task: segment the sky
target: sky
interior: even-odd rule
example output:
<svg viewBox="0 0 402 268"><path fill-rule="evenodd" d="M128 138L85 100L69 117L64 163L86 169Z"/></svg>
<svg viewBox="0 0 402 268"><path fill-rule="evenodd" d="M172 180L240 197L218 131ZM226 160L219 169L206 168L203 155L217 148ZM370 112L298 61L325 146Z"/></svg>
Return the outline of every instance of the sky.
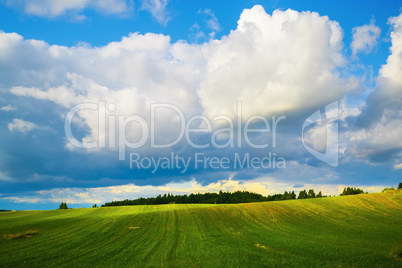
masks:
<svg viewBox="0 0 402 268"><path fill-rule="evenodd" d="M63 201L71 207L86 207L111 201L154 196L165 193L182 194L205 192L247 190L265 195L313 188L328 195L338 195L346 185L360 187L369 192L380 192L384 187L397 186L402 178L402 1L231 1L127 0L0 0L0 209L55 209Z"/></svg>

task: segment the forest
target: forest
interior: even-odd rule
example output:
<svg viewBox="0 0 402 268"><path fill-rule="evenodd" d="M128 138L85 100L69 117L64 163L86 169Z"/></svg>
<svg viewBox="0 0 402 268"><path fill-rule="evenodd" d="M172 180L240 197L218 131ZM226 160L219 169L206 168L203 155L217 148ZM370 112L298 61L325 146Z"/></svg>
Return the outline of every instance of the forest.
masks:
<svg viewBox="0 0 402 268"><path fill-rule="evenodd" d="M107 206L141 205L177 204L231 204L240 203L259 202L276 201L296 199L296 195L294 191L290 192L286 191L282 194L277 194L265 196L255 193L247 191L226 192L220 191L217 193L201 193L186 195L174 195L169 193L155 197L145 198L140 198L131 200L127 199L122 201L114 201L105 203L102 207ZM300 191L297 199L318 198L327 196L322 195L321 190L317 195L312 188L308 192L305 190Z"/></svg>

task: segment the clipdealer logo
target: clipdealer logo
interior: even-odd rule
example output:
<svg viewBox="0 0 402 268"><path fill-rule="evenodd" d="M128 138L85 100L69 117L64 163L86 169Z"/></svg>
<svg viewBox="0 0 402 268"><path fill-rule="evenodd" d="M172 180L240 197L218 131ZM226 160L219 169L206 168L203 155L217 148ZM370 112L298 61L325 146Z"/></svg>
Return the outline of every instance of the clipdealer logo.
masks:
<svg viewBox="0 0 402 268"><path fill-rule="evenodd" d="M119 160L126 160L126 148L139 149L143 147L156 149L171 148L184 140L190 148L201 149L212 147L217 149L232 148L242 148L247 145L250 149L277 148L277 129L280 122L287 117L283 115L278 117L272 116L270 122L266 117L259 115L254 115L242 121L242 102L237 102L237 115L235 120L226 115L220 115L210 119L202 115L196 115L186 119L183 111L175 105L167 103L156 103L150 105L150 112L148 120L139 114L135 114L127 116L121 115L110 115L110 112L116 111L117 107L112 103L107 106L105 100L97 103L81 103L69 110L65 118L65 133L68 140L74 147L88 149L109 147L118 150ZM143 169L152 169L153 173L160 169L177 169L184 173L191 167L196 169L200 168L209 169L229 169L246 168L281 169L286 167L285 159L271 152L261 157L253 157L248 153L235 153L230 156L219 157L206 155L202 153L196 153L191 156L180 156L173 153L169 156L148 156L139 154L140 150L129 153L130 168ZM305 149L316 158L335 168L338 164L338 123L330 122L330 119L336 119L339 113L338 108L338 101L325 106L325 112L322 117L320 110L316 111L305 120L302 127L302 142ZM72 130L72 124L74 116L87 109L97 112L98 128L98 139L90 142L77 140L74 136ZM174 112L179 120L179 133L172 141L165 143L156 143L156 112ZM317 151L306 144L304 132L307 127L313 124L322 124L326 122L326 144L324 153ZM253 133L271 134L270 144L266 141L259 144L255 143L250 138ZM136 131L140 138L135 142L130 141L126 135L127 129L132 124L139 126ZM208 142L197 143L190 136L195 133L203 133L209 137ZM219 120L226 122L225 126L212 130L214 123ZM223 133L227 138L225 143L218 142L218 137ZM203 127L193 127L195 121L202 122Z"/></svg>
<svg viewBox="0 0 402 268"><path fill-rule="evenodd" d="M106 116L106 110L113 113L117 107L113 104L109 104L106 109L106 102L102 101L98 103L85 103L79 104L70 109L65 118L65 131L68 141L74 146L78 148L90 149L97 148L118 148L119 154L119 160L125 160L126 154L126 148L137 149L144 147L147 143L152 148L160 149L167 148L171 148L176 145L184 139L191 148L202 149L211 147L219 149L231 147L241 148L246 145L254 149L261 149L270 147L268 142L260 144L254 143L250 137L254 133L271 133L272 137L271 147L275 148L277 144L277 129L278 123L286 118L286 116L281 116L277 118L273 115L271 123L266 117L259 115L252 116L246 119L243 125L242 116L242 106L241 102L237 102L237 119L235 120L226 115L213 116L212 120L202 115L196 115L187 119L181 109L173 104L164 103L150 104L150 118L149 123L143 116L136 114L128 116L120 115L117 116L113 115ZM73 117L80 112L88 109L93 110L98 112L98 140L89 142L81 142L76 139L72 132L72 125ZM159 145L156 141L156 110L162 110L176 113L180 123L179 129L179 133L172 142ZM140 126L137 132L141 135L137 142L132 142L127 138L126 131L130 124L136 124ZM197 144L191 137L191 133L204 133L210 135L209 142L201 144ZM218 121L225 122L227 126L216 129L212 132L212 125ZM218 143L218 136L224 134L229 138L224 144ZM195 121L202 122L205 127L192 127ZM263 126L260 128L250 127L254 123L258 123ZM108 141L105 140L108 135ZM103 133L106 135L99 135Z"/></svg>

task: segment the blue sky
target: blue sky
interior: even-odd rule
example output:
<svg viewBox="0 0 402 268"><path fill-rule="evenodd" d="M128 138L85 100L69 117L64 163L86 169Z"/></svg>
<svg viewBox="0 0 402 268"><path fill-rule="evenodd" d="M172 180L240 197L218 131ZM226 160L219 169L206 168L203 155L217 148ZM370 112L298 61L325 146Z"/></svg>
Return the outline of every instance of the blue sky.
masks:
<svg viewBox="0 0 402 268"><path fill-rule="evenodd" d="M319 1L185 1L154 0L134 1L116 0L44 1L0 1L0 134L0 209L53 209L62 201L77 207L168 192L183 193L228 190L248 190L266 194L310 188L336 195L344 186L359 186L368 191L377 191L386 186L395 186L402 179L402 57L402 1L339 1L330 3ZM73 107L89 103L95 108L77 110L71 124L73 138L79 143L98 142L96 148L76 148L66 134L65 119ZM191 123L188 127L200 130L186 133L171 146L156 148L151 143L151 134L145 135L143 123L154 128L155 143L167 144L180 135L183 119ZM303 129L307 118L319 111L321 119ZM144 144L135 149L120 145L138 142L142 137L146 138ZM164 104L155 111L155 122L151 122L151 104ZM124 130L118 129L132 115L145 120L128 122ZM175 156L190 164L186 167L172 164ZM105 128L101 127L99 113L104 102ZM216 133L231 126L222 116L233 121L233 132ZM285 166L264 167L267 163L282 160ZM144 162L130 163L130 153ZM258 164L239 167L239 160ZM246 127L266 131L243 133ZM205 162L207 157L230 164ZM116 120L117 129L109 132L112 120ZM196 162L196 155L205 157L202 164ZM165 169L155 164L169 161ZM239 122L239 102L243 111ZM275 130L272 125L282 116Z"/></svg>

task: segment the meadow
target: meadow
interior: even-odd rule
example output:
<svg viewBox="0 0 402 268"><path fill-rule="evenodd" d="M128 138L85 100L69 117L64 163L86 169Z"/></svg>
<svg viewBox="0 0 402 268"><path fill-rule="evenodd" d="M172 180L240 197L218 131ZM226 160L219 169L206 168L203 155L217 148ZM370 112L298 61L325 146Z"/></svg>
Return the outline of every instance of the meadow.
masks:
<svg viewBox="0 0 402 268"><path fill-rule="evenodd" d="M206 205L198 204L181 204L130 206L38 211L4 212L0 213L0 266L5 267L106 267L268 267L402 267L402 191L396 190L383 193L258 203Z"/></svg>

